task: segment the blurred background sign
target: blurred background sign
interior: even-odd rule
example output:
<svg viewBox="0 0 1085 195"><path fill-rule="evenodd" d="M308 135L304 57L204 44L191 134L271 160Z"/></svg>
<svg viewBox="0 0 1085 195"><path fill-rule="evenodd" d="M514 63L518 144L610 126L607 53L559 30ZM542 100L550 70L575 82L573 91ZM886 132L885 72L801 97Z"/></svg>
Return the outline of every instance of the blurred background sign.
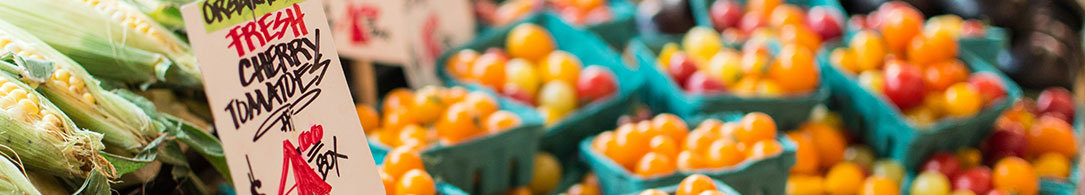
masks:
<svg viewBox="0 0 1085 195"><path fill-rule="evenodd" d="M370 63L375 63L401 66L408 82L413 86L420 86L440 83L435 74L434 62L444 50L466 42L475 35L473 10L468 0L405 0L399 1L377 0L327 0L326 5L333 28L333 35L339 48L339 54L363 64L358 69L372 69ZM368 79L377 78L371 76L357 79ZM368 70L356 70L356 72L364 72Z"/></svg>

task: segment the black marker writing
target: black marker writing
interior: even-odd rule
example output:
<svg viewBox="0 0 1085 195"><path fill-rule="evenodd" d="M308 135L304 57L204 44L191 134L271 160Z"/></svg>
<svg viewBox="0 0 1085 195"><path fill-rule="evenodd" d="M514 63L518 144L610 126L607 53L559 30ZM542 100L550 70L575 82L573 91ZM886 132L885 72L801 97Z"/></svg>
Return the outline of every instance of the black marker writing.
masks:
<svg viewBox="0 0 1085 195"><path fill-rule="evenodd" d="M291 116L301 112L322 93L319 87L331 61L320 52L320 32L318 28L312 41L309 37L299 37L289 42L272 45L267 50L249 58L240 59L239 67L241 71L240 80L243 84L247 83L251 84L260 83L265 84L256 89L246 92L240 97L229 100L224 110L230 114L235 129L262 116L266 116L254 136L253 141L257 141L262 135L272 128L279 127L281 131L293 131L289 124Z"/></svg>

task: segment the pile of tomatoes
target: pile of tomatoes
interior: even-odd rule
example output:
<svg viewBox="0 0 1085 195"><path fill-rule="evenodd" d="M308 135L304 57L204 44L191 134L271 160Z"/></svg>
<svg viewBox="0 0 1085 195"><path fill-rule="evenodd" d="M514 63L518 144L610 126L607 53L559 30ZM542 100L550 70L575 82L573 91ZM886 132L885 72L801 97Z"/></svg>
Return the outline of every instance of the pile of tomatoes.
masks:
<svg viewBox="0 0 1085 195"><path fill-rule="evenodd" d="M842 29L837 14L827 7L815 6L808 14L796 5L784 4L779 0L753 0L748 2L745 9L737 2L730 0L720 0L714 2L710 10L710 17L716 29L695 27L685 34L680 45L673 43L665 44L659 55L657 66L686 91L697 94L711 94L727 92L742 96L760 96L771 97L789 94L800 94L814 90L820 84L820 77L814 54L820 47L822 41L840 36ZM769 51L770 42L778 43L782 46L779 51ZM742 44L742 51L725 47L724 43L733 44Z"/></svg>
<svg viewBox="0 0 1085 195"><path fill-rule="evenodd" d="M912 191L931 192L968 191L977 194L1038 194L1039 180L1042 178L1060 181L1068 178L1073 165L1070 161L1076 157L1078 145L1077 138L1071 125L1074 111L1074 106L1068 90L1061 88L1050 88L1043 91L1035 102L1027 98L1018 102L1001 116L995 126L995 130L978 148L961 148L956 153L944 152L934 154L923 165L920 175L912 187Z"/></svg>
<svg viewBox="0 0 1085 195"><path fill-rule="evenodd" d="M563 20L573 24L582 25L593 25L611 21L614 17L607 0L550 0L546 1L532 0L509 0L496 7L492 12L492 24L496 26L503 26L513 23L522 19L530 14L539 12L544 7L553 10L561 16ZM483 6L487 8L492 6Z"/></svg>
<svg viewBox="0 0 1085 195"><path fill-rule="evenodd" d="M872 20L878 20L876 28L881 32L866 28L854 35L845 48L837 48L832 53L832 62L838 69L858 75L858 84L873 93L883 95L900 110L906 117L919 126L926 126L944 117L966 117L976 114L984 107L1006 96L1005 86L1000 77L992 73L979 73L971 74L965 63L957 59L958 49L957 38L961 32L961 20L946 19L953 16L938 16L927 23L926 29L921 29L923 20L921 13L908 5L899 2L884 5L875 13L879 16L867 18L868 23Z"/></svg>
<svg viewBox="0 0 1085 195"><path fill-rule="evenodd" d="M481 54L471 49L462 50L454 54L447 62L448 71L454 76L464 81L485 86L505 96L525 104L536 106L548 125L569 114L579 107L611 96L619 90L614 73L605 67L598 65L583 66L580 60L571 53L555 49L556 43L549 32L536 24L525 23L516 26L508 33L505 43L505 50L498 48L491 48Z"/></svg>
<svg viewBox="0 0 1085 195"><path fill-rule="evenodd" d="M702 27L693 27L683 38L681 48L676 44L670 42L664 46L659 55L658 68L689 93L700 94L715 94L727 92L742 96L764 96L769 97L803 93L814 90L820 82L818 69L815 64L813 51L816 47L812 48L794 43L785 43L782 49L773 56L762 42L747 42L747 46L741 51L723 47L719 34L710 29Z"/></svg>
<svg viewBox="0 0 1085 195"><path fill-rule="evenodd" d="M414 92L404 89L396 89L388 93L384 99L382 107L383 115L379 115L373 108L362 105L357 106L359 116L369 137L380 143L393 147L408 147L418 149L423 149L438 142L444 145L451 145L471 140L479 136L499 133L520 125L522 121L519 116L514 113L500 109L497 100L484 92L471 92L459 87L446 88L427 86Z"/></svg>
<svg viewBox="0 0 1085 195"><path fill-rule="evenodd" d="M783 42L797 42L815 51L822 40L829 40L839 37L842 33L842 13L832 8L825 6L813 6L807 12L797 6L783 3L782 0L748 0L744 8L739 2L733 0L716 0L711 6L709 12L711 21L716 30L721 32L729 37L741 39L754 32L763 29L771 31L780 31L779 39Z"/></svg>
<svg viewBox="0 0 1085 195"><path fill-rule="evenodd" d="M764 158L774 156L783 151L783 146L775 140L777 131L775 121L766 114L756 112L745 115L740 121L724 122L713 119L706 120L693 130L689 131L686 123L673 114L660 114L650 120L621 125L616 130L603 132L592 140L592 150L603 155L617 164L637 175L646 178L671 175L679 170L689 172L698 170L730 167L745 162L755 161Z"/></svg>
<svg viewBox="0 0 1085 195"><path fill-rule="evenodd" d="M847 134L845 134L837 114L829 112L820 112L815 119L802 125L799 129L789 132L787 136L797 144L796 161L787 182L787 194L897 194L905 172L902 163L889 159L877 159L872 149L865 145L848 141Z"/></svg>
<svg viewBox="0 0 1085 195"><path fill-rule="evenodd" d="M693 174L685 178L679 183L674 195L725 195L727 194L719 191L719 187L710 177L699 174ZM657 189L649 189L639 193L639 195L669 195L665 192Z"/></svg>
<svg viewBox="0 0 1085 195"><path fill-rule="evenodd" d="M420 156L414 148L408 147L398 147L389 152L378 172L382 180L387 195L432 195L436 194L436 187L433 178L426 172Z"/></svg>

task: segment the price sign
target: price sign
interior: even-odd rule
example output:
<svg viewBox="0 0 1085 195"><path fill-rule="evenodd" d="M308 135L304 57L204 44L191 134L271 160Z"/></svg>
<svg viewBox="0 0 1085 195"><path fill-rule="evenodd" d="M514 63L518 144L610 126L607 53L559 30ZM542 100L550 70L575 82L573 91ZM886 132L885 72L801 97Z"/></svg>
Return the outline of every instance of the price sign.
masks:
<svg viewBox="0 0 1085 195"><path fill-rule="evenodd" d="M207 0L189 4L182 8L188 34L199 62L216 127L224 146L234 186L242 194L383 194L383 188L362 129L352 105L351 97L320 0Z"/></svg>

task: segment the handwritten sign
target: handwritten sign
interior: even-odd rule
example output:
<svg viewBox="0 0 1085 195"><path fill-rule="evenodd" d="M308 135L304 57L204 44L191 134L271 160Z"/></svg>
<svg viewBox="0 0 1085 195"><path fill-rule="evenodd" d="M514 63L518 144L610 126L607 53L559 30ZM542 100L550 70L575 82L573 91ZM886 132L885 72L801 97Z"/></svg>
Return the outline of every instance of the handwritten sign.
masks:
<svg viewBox="0 0 1085 195"><path fill-rule="evenodd" d="M459 44L465 43L475 36L475 23L470 2L466 0L405 0L399 1L377 0L327 0L327 7L334 24L333 31L340 54L353 58L373 60L379 62L402 65L410 83L415 86L439 84L434 64L441 53Z"/></svg>
<svg viewBox="0 0 1085 195"><path fill-rule="evenodd" d="M228 165L236 176L231 179L237 191L243 194L383 194L383 187L356 114L352 107L352 101L320 0L207 0L186 5L182 10L189 38L200 63L206 90L215 120L215 125L224 144Z"/></svg>

